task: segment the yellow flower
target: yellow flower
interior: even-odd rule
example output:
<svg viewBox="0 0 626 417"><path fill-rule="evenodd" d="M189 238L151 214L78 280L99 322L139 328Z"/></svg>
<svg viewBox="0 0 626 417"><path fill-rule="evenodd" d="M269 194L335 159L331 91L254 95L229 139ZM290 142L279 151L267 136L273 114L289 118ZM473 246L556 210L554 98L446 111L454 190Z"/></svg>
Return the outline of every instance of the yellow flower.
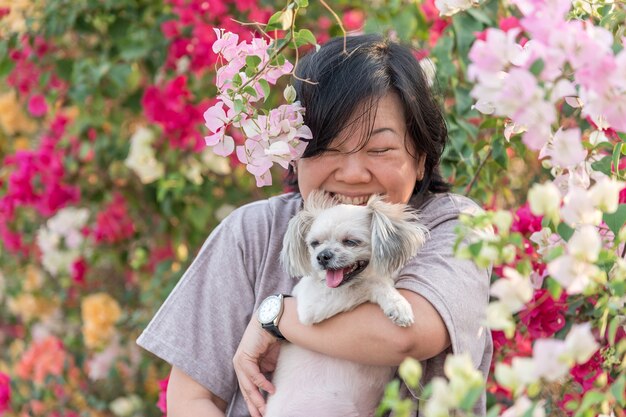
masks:
<svg viewBox="0 0 626 417"><path fill-rule="evenodd" d="M58 303L56 300L47 297L39 296L29 293L22 293L15 297L8 300L8 306L10 311L14 314L20 317L23 321L28 322L34 319L37 319L43 321L53 314L58 307Z"/></svg>
<svg viewBox="0 0 626 417"><path fill-rule="evenodd" d="M111 338L114 334L114 325L121 316L121 308L115 299L105 293L98 293L87 296L83 299L81 305L83 326L82 330L85 343L89 348L96 348L105 345Z"/></svg>
<svg viewBox="0 0 626 417"><path fill-rule="evenodd" d="M35 131L37 126L35 122L28 118L18 100L14 91L10 91L0 94L0 127L7 135L11 136L19 132L24 133L31 133Z"/></svg>

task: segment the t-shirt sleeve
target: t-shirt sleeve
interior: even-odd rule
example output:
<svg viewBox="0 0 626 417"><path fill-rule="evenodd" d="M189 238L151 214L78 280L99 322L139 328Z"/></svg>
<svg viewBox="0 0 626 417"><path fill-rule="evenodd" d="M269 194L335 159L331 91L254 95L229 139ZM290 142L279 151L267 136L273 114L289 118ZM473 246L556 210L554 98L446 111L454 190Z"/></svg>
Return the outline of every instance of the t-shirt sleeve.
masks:
<svg viewBox="0 0 626 417"><path fill-rule="evenodd" d="M443 319L451 339L451 346L454 353L470 352L476 368L480 365L484 355L485 339L488 335L488 329L483 326L483 318L489 298L489 269L477 267L472 261L459 259L454 256L453 248L456 238L455 227L458 223L458 218L451 218L431 228L429 239L418 253L401 271L396 287L409 290L421 295L431 303Z"/></svg>
<svg viewBox="0 0 626 417"><path fill-rule="evenodd" d="M255 301L254 280L255 271L249 266L254 264L255 254L247 253L245 246L245 230L236 224L237 212L235 212L214 230L202 247L197 256L137 341L140 346L180 369L220 398L230 402L236 390L237 384L232 359L251 316Z"/></svg>

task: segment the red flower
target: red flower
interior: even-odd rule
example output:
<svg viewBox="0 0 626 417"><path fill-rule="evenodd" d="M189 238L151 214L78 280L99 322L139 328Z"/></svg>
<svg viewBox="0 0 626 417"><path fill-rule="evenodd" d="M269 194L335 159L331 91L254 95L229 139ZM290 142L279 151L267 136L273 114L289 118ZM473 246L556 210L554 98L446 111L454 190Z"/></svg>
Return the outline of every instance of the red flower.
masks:
<svg viewBox="0 0 626 417"><path fill-rule="evenodd" d="M119 194L115 193L112 202L108 204L102 212L98 213L96 221L96 226L94 232L96 242L112 244L122 241L129 238L134 234L135 230L132 220L128 215L127 210L126 203L123 197Z"/></svg>
<svg viewBox="0 0 626 417"><path fill-rule="evenodd" d="M87 269L87 264L84 258L81 257L72 264L71 269L72 281L77 284L85 284L85 277Z"/></svg>
<svg viewBox="0 0 626 417"><path fill-rule="evenodd" d="M519 315L522 322L526 325L530 335L534 339L539 338L550 337L565 326L565 321L564 315L566 308L566 295L562 294L559 300L555 301L545 289L540 289L535 292L533 299Z"/></svg>
<svg viewBox="0 0 626 417"><path fill-rule="evenodd" d="M526 203L518 209L515 213L513 222L511 228L512 232L518 232L527 236L542 229L542 225L541 224L542 220L542 216L536 216L531 212L528 204Z"/></svg>
<svg viewBox="0 0 626 417"><path fill-rule="evenodd" d="M594 382L602 372L602 367L603 361L599 349L585 364L577 364L569 371L574 380L580 384L584 392L585 392L593 388L593 384Z"/></svg>

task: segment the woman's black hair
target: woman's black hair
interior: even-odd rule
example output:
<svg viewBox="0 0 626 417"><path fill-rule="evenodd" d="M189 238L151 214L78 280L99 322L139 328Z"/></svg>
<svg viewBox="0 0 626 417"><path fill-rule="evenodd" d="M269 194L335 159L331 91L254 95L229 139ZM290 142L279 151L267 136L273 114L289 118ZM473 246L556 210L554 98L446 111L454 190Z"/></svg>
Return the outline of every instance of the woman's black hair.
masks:
<svg viewBox="0 0 626 417"><path fill-rule="evenodd" d="M312 130L313 138L306 147L303 158L318 156L330 148L331 142L352 123L365 117L367 122L371 122L378 100L390 92L396 93L403 105L408 134L413 143L411 148L419 155L425 155L425 170L423 178L415 184L414 193L449 191L449 186L442 178L439 171L439 163L447 138L447 129L440 106L432 93L427 80L412 48L376 35L358 35L345 38L345 52L343 37L334 38L323 45L318 51L309 53L298 62L294 82L297 98L306 110L304 122ZM297 190L297 178L291 166L286 179L287 185ZM363 147L369 138L367 134L361 143ZM313 81L307 82L300 79Z"/></svg>

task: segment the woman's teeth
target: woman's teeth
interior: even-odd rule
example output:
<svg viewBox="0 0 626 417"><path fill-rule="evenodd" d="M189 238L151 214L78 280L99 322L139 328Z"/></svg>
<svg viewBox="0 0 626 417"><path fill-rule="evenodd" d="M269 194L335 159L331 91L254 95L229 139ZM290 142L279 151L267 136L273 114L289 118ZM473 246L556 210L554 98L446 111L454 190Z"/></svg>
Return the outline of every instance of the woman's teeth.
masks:
<svg viewBox="0 0 626 417"><path fill-rule="evenodd" d="M368 202L369 196L350 197L338 194L335 194L335 198L341 203L343 204L358 205L362 205Z"/></svg>

